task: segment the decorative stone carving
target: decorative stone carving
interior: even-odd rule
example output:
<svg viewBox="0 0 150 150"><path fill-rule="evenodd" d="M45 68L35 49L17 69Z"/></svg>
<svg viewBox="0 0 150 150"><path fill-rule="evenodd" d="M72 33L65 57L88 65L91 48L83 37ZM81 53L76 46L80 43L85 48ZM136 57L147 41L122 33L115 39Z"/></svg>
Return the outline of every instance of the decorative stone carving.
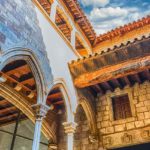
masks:
<svg viewBox="0 0 150 150"><path fill-rule="evenodd" d="M92 143L97 143L98 141L96 136L94 135L89 135L89 141Z"/></svg>
<svg viewBox="0 0 150 150"><path fill-rule="evenodd" d="M64 122L63 125L64 125L65 133L74 133L76 129L77 123L73 122Z"/></svg>
<svg viewBox="0 0 150 150"><path fill-rule="evenodd" d="M108 136L109 137L105 137L103 140L103 144L106 146L109 146L113 144L113 140L112 137Z"/></svg>
<svg viewBox="0 0 150 150"><path fill-rule="evenodd" d="M127 133L125 133L122 137L122 142L125 143L131 143L132 141L132 135L130 135Z"/></svg>
<svg viewBox="0 0 150 150"><path fill-rule="evenodd" d="M141 137L144 139L150 138L150 130L145 130L141 132Z"/></svg>
<svg viewBox="0 0 150 150"><path fill-rule="evenodd" d="M47 115L45 114L49 111L47 110L50 110L50 107L46 106L48 105L42 104L35 104L37 105L33 105L33 109L35 110L35 114L37 119L41 119Z"/></svg>
<svg viewBox="0 0 150 150"><path fill-rule="evenodd" d="M49 144L48 149L49 150L57 150L57 148L58 148L56 144Z"/></svg>

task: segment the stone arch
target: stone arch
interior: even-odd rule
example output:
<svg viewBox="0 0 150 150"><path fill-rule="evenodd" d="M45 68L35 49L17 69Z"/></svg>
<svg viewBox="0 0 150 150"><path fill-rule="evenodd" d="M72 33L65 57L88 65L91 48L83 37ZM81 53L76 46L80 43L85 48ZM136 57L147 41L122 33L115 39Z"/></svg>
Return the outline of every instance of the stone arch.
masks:
<svg viewBox="0 0 150 150"><path fill-rule="evenodd" d="M89 124L90 130L92 135L96 135L97 128L96 127L96 121L95 117L96 115L92 108L92 107L88 101L85 97L80 97L78 106L77 107L76 112L78 108L80 105L83 109L85 113L86 117L88 121L88 126Z"/></svg>
<svg viewBox="0 0 150 150"><path fill-rule="evenodd" d="M40 103L45 102L46 94L46 82L43 75L43 71L42 70L39 62L37 58L33 52L29 49L21 48L16 48L8 50L1 55L0 60L1 60L0 69L1 70L9 63L15 60L25 60L31 69L32 72L35 79L36 85L38 85L37 88L37 94L38 94L37 98L37 102Z"/></svg>
<svg viewBox="0 0 150 150"><path fill-rule="evenodd" d="M12 104L20 110L34 123L35 123L36 117L34 111L31 106L28 102L25 97L21 95L12 88L7 85L4 83L0 83L0 95L6 99ZM46 120L44 118L42 126L42 132L44 135L48 140L52 139L55 144L56 140L56 136Z"/></svg>
<svg viewBox="0 0 150 150"><path fill-rule="evenodd" d="M53 88L58 87L59 87L61 92L62 92L62 93L64 97L65 106L67 115L67 120L65 120L69 122L74 121L74 116L72 111L71 100L68 93L68 89L66 85L64 80L60 78L58 79L56 79L49 87L49 93Z"/></svg>

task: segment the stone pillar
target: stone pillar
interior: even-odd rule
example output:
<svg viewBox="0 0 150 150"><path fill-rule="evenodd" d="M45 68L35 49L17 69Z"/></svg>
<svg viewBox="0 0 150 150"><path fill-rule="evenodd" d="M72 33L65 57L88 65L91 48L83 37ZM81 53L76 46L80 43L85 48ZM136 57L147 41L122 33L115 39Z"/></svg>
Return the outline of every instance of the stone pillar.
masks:
<svg viewBox="0 0 150 150"><path fill-rule="evenodd" d="M76 32L75 27L73 27L71 33L71 44L75 50L76 46L75 48L76 39Z"/></svg>
<svg viewBox="0 0 150 150"><path fill-rule="evenodd" d="M56 11L58 4L57 0L54 0L54 1L51 6L50 19L51 17L52 22L54 22L55 23Z"/></svg>
<svg viewBox="0 0 150 150"><path fill-rule="evenodd" d="M35 109L36 119L35 124L34 137L33 141L32 150L39 150L40 140L41 131L42 123L43 118L45 117L47 112L48 112L49 108L47 105L41 104L36 104L38 105L34 105L33 108Z"/></svg>
<svg viewBox="0 0 150 150"><path fill-rule="evenodd" d="M67 149L69 150L73 150L73 141L74 137L73 139L75 131L77 124L74 122L66 122L64 123L63 123L65 131L65 133L67 133L68 138L67 145Z"/></svg>

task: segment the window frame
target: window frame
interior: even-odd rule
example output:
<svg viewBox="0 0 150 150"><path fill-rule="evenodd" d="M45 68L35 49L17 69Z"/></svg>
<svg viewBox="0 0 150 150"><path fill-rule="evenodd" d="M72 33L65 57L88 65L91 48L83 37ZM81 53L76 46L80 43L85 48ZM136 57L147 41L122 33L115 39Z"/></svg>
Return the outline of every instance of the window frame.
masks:
<svg viewBox="0 0 150 150"><path fill-rule="evenodd" d="M110 121L112 121L112 124L126 123L127 122L134 121L135 119L136 114L135 109L135 107L133 101L133 95L132 88L128 87L124 88L126 89L120 89L118 88L114 90L116 91L112 92L108 92L106 95L107 100L109 108L110 114L109 112L110 117ZM114 115L112 100L113 97L122 96L124 95L128 95L130 107L131 109L131 117L130 117L123 119L115 120Z"/></svg>

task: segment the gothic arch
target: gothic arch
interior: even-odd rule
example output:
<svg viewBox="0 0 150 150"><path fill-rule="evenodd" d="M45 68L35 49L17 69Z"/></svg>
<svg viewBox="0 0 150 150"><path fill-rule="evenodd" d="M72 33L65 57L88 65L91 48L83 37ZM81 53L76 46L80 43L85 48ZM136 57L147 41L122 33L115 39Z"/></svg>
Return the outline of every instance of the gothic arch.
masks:
<svg viewBox="0 0 150 150"><path fill-rule="evenodd" d="M50 92L53 88L58 87L59 87L61 92L62 92L64 99L66 112L67 114L67 120L65 120L69 122L74 121L74 116L72 111L71 100L68 93L68 89L66 85L64 80L60 78L58 79L57 79L49 86L49 90Z"/></svg>
<svg viewBox="0 0 150 150"><path fill-rule="evenodd" d="M94 111L93 111L92 107L88 101L85 97L80 97L78 107L79 105L82 106L83 109L85 113L86 117L87 118L91 133L91 134L95 135L96 133L96 129L97 131L96 127L96 123L95 116L96 116Z"/></svg>
<svg viewBox="0 0 150 150"><path fill-rule="evenodd" d="M35 79L36 85L38 85L37 88L37 94L38 94L37 98L37 102L40 103L44 102L46 97L46 82L43 75L43 72L40 66L39 62L37 58L34 54L30 49L20 48L13 48L15 49L11 49L3 53L0 58L1 61L0 66L0 70L1 70L9 63L15 60L25 60L30 67L32 72Z"/></svg>
<svg viewBox="0 0 150 150"><path fill-rule="evenodd" d="M15 90L4 83L0 83L0 95L6 99L12 104L20 110L21 110L34 124L36 119L35 116L34 111L31 106L27 101L25 97L16 92ZM47 139L52 139L54 143L55 141L56 143L56 136L46 120L44 118L42 126L42 131L44 135Z"/></svg>

